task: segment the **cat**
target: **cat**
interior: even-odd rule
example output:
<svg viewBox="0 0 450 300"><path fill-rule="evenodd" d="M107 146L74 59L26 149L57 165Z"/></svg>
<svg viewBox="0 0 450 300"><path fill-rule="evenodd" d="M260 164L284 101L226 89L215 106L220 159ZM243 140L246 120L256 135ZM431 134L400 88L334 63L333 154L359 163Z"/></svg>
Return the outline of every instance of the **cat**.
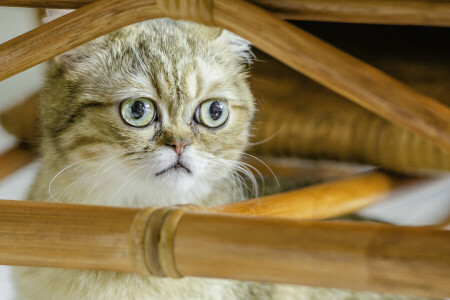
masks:
<svg viewBox="0 0 450 300"><path fill-rule="evenodd" d="M255 113L255 101L248 83L248 65L252 58L249 42L229 31L188 22L159 19L131 25L99 38L55 58L48 68L46 83L41 93L40 121L43 140L41 148L42 160L40 171L30 193L30 200L117 206L144 207L154 205L170 205L187 203L205 205L218 205L245 198L238 171L250 174L245 165L239 161L248 143L252 120ZM27 300L136 299L351 299L358 293L366 299L382 299L374 294L278 285L250 283L227 280L190 278L170 279L97 271L17 267L14 274L19 299Z"/></svg>
<svg viewBox="0 0 450 300"><path fill-rule="evenodd" d="M136 207L190 203L205 205L225 204L232 199L241 200L242 188L235 172L245 167L239 160L248 142L251 121L255 111L255 103L247 81L246 65L252 56L249 42L228 31L187 22L160 19L127 26L57 57L49 67L46 83L41 93L42 166L30 194L30 200ZM226 281L186 278L179 280L152 278L142 278L137 275L87 271L37 268L17 268L15 272L18 295L23 299L142 299L153 298L166 299L182 297L196 299L230 299L241 292L243 285Z"/></svg>

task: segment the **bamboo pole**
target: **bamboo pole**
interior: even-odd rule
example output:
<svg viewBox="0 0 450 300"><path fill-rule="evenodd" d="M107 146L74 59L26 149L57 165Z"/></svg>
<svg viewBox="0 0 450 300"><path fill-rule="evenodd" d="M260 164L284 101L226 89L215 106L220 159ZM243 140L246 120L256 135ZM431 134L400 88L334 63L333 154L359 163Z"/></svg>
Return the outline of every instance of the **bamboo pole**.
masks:
<svg viewBox="0 0 450 300"><path fill-rule="evenodd" d="M373 203L387 199L393 191L406 184L407 180L398 178L379 172L372 172L347 179L326 183L282 193L216 207L212 210L219 212L246 215L251 215L294 218L305 219L322 219L340 216L357 211Z"/></svg>
<svg viewBox="0 0 450 300"><path fill-rule="evenodd" d="M136 209L18 201L0 201L0 264L104 270L170 277L195 276L299 284L340 288L358 289L436 297L448 297L450 293L448 282L450 275L450 232L431 228L412 228L375 224L358 224L335 222L319 222L192 212L180 207Z"/></svg>
<svg viewBox="0 0 450 300"><path fill-rule="evenodd" d="M32 162L34 158L33 154L29 151L17 145L16 147L6 151L0 155L0 180L1 180L18 170Z"/></svg>
<svg viewBox="0 0 450 300"><path fill-rule="evenodd" d="M351 0L250 0L250 2L263 8L280 18L292 20L305 20L337 22L381 24L410 25L435 26L450 26L450 3L446 1L412 0L397 0L397 1L385 0L357 1ZM7 6L25 7L54 8L77 9L94 1L92 0L0 0L0 5Z"/></svg>
<svg viewBox="0 0 450 300"><path fill-rule="evenodd" d="M386 225L304 221L268 218L247 218L240 216L216 216L204 214L188 213L180 220L174 242L174 253L177 269L183 276L194 276L227 278L331 287L436 297L448 297L450 293L448 282L450 275L450 232L430 229L398 227Z"/></svg>
<svg viewBox="0 0 450 300"><path fill-rule="evenodd" d="M226 28L250 40L258 47L298 71L319 82L329 88L388 120L423 136L445 150L450 150L450 109L434 100L415 91L380 71L333 47L302 30L275 17L254 5L238 0L221 1L215 0L214 5L202 10L201 18L196 21L213 21L215 25ZM100 0L82 7L76 11L0 45L0 80L4 79L101 35L125 25L151 18L166 16L195 20L197 8L204 8L204 2L186 2L187 9L168 5L166 1L129 0L123 1Z"/></svg>

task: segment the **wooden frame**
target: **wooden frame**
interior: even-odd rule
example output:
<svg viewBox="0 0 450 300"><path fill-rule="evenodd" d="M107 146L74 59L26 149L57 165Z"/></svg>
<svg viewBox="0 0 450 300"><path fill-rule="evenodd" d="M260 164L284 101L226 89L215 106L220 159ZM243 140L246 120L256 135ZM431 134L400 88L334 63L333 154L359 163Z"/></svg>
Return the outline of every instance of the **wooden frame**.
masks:
<svg viewBox="0 0 450 300"><path fill-rule="evenodd" d="M374 291L408 293L426 296L445 297L450 295L447 281L450 276L450 233L432 228L406 228L383 225L328 223L235 216L211 213L211 209L200 213L184 208L149 208L144 210L1 201L0 262L4 264L99 269L176 277L185 276L201 276L318 285L341 288L369 289ZM434 100L415 91L376 69L331 46L300 29L281 20L259 7L240 0L188 1L111 0L87 1L45 1L1 0L0 5L34 6L81 7L74 12L0 45L0 81L110 31L138 21L165 16L217 25L238 33L277 59L388 120L423 136L445 151L450 151L450 109ZM422 5L428 1L417 1L404 24L448 25L449 3L435 3L424 10ZM266 199L271 205L261 206L261 199L255 202L261 210L258 214L296 217L290 196L282 195ZM367 195L389 190L392 178L382 174L372 174L362 179L361 184L370 184L369 178L379 181ZM246 203L218 208L216 212L241 213L249 210ZM389 7L398 7L387 1L369 1L366 6ZM75 256L68 255L67 248L74 246L83 240L86 251L71 251ZM275 2L254 0L255 3L282 10L283 1L273 7ZM349 0L342 3L343 13L334 15L339 21L351 7ZM99 231L84 241L92 222L96 222ZM99 241L96 237L113 231L114 238ZM204 253L199 253L198 243L208 243ZM59 220L59 226L45 226L49 220ZM376 15L374 19L382 20L389 9ZM330 209L314 216L330 217ZM379 198L373 196L371 201L361 202L353 207L358 207ZM410 269L411 263L420 275L414 275ZM298 8L304 1L294 1L292 5ZM222 268L209 268L220 263L224 263ZM265 230L264 238L257 234ZM325 272L316 272L326 266ZM302 257L309 257L306 264ZM428 13L431 19L423 18ZM325 1L331 5L336 1ZM331 241L330 233L335 236Z"/></svg>

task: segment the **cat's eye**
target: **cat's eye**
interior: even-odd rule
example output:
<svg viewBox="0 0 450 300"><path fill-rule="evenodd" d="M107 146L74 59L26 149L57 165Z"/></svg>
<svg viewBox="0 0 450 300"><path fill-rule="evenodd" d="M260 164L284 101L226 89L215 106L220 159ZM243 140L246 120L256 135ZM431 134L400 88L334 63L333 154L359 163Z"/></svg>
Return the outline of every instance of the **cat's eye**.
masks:
<svg viewBox="0 0 450 300"><path fill-rule="evenodd" d="M154 104L151 100L144 98L134 98L123 101L120 108L122 117L126 122L132 126L137 127L143 127L148 125L154 121L156 116L156 109Z"/></svg>
<svg viewBox="0 0 450 300"><path fill-rule="evenodd" d="M202 124L207 127L211 128L215 128L219 127L224 124L227 120L229 116L229 109L227 101L212 99L214 100L208 100L202 103L197 109L194 116L195 121Z"/></svg>

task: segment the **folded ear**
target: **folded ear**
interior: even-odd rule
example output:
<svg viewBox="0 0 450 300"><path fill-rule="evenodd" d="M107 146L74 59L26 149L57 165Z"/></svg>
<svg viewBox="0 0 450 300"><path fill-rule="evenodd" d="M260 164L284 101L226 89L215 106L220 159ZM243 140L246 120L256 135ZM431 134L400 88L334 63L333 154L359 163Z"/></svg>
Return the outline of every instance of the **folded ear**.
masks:
<svg viewBox="0 0 450 300"><path fill-rule="evenodd" d="M221 47L224 47L230 51L230 52L235 54L242 64L243 63L251 65L256 57L251 50L251 43L247 40L243 38L236 34L224 29L223 28L221 34L217 37L217 42L220 43Z"/></svg>

